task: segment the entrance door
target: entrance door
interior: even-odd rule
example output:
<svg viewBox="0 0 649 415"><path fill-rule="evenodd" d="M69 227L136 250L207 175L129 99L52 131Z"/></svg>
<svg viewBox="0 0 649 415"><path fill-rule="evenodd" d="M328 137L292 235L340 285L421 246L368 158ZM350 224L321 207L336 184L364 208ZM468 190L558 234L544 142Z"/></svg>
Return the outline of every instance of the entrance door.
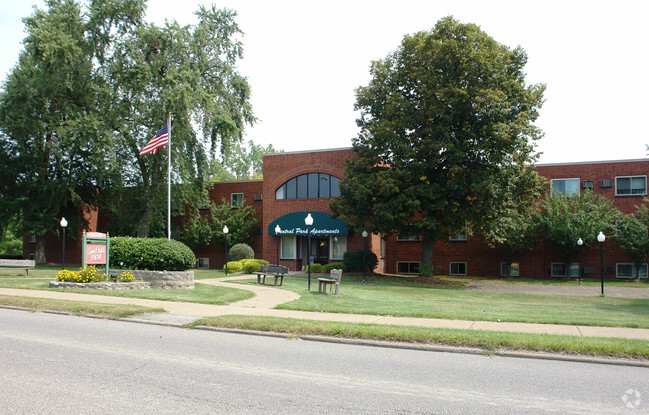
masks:
<svg viewBox="0 0 649 415"><path fill-rule="evenodd" d="M326 264L329 262L329 237L319 238L312 238L311 242L312 246L311 248L315 263Z"/></svg>

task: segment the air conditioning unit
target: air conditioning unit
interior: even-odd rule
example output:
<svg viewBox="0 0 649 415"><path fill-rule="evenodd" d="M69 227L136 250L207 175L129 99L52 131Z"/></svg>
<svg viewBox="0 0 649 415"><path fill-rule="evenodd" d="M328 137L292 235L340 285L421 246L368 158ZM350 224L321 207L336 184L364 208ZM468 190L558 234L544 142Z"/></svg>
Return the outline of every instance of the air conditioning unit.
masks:
<svg viewBox="0 0 649 415"><path fill-rule="evenodd" d="M261 201L262 199L262 194L255 194L254 196L254 200L257 201Z"/></svg>
<svg viewBox="0 0 649 415"><path fill-rule="evenodd" d="M612 186L612 180L610 179L606 179L608 180L602 180L601 183L601 187L604 188L611 188Z"/></svg>
<svg viewBox="0 0 649 415"><path fill-rule="evenodd" d="M583 188L594 188L594 181L590 180L587 180L583 181Z"/></svg>

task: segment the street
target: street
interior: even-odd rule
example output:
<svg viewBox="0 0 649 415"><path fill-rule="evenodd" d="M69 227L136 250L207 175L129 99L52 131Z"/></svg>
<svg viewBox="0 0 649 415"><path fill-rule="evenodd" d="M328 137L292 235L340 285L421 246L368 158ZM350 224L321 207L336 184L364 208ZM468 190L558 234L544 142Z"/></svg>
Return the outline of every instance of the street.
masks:
<svg viewBox="0 0 649 415"><path fill-rule="evenodd" d="M497 357L327 343L179 328L63 315L0 309L0 369L2 384L0 391L1 412L9 414L264 414L272 413L429 414L623 414L646 413L649 406L649 368Z"/></svg>

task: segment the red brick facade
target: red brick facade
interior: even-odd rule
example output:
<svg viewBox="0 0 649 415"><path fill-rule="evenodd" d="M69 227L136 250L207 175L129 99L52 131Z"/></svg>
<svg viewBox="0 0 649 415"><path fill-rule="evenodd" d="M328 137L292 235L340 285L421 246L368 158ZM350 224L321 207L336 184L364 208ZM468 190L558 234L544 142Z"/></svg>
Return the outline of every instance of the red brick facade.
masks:
<svg viewBox="0 0 649 415"><path fill-rule="evenodd" d="M343 164L345 159L354 155L352 149L333 149L329 150L273 154L264 156L263 181L224 182L215 183L209 194L210 199L218 204L222 198L229 202L233 193L243 193L246 205L252 205L261 221L256 232L252 246L258 258L263 258L272 263L277 262L279 240L269 228L272 223L286 215L297 212L304 215L314 212L332 213L329 207L330 198L276 199L276 190L285 183L298 176L311 173L327 174L340 179L344 178ZM531 251L515 255L502 248L488 248L480 237L470 235L466 240L439 242L434 245L433 260L437 274L449 274L455 271L473 276L488 277L500 277L503 263L518 263L521 277L549 277L553 263L561 263L563 259L545 242L541 242ZM548 179L577 179L579 191L591 186L593 191L613 201L616 208L626 213L634 211L636 205L642 203L644 195L616 195L617 178L629 176L639 176L646 192L646 177L649 170L649 160L625 160L619 161L552 164L535 166L540 175ZM361 234L363 230L349 228L349 233L346 237L346 250L362 250L365 243L380 258L376 271L390 274L399 272L399 264L406 268L421 261L421 244L417 241L403 241L394 236L370 235L365 242ZM218 240L196 254L200 258L208 258L210 268L223 267L225 255L222 242ZM614 268L619 263L631 263L630 258L609 239L605 244L605 266ZM296 236L297 252L296 259L281 259L280 263L294 270L302 269L306 264L306 236ZM60 238L52 236L48 240L47 258L51 261L61 260ZM582 263L584 267L595 268L599 276L599 250L583 251ZM68 239L66 263L80 262L80 242ZM26 235L24 243L25 258L32 252L34 246ZM315 243L324 245L333 241L334 235L318 237Z"/></svg>

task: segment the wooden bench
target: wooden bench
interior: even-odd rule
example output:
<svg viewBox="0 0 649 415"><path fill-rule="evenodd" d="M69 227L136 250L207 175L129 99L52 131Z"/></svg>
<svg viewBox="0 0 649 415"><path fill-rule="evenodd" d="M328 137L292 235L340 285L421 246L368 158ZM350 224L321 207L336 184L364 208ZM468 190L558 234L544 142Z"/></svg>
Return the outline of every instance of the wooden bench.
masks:
<svg viewBox="0 0 649 415"><path fill-rule="evenodd" d="M331 269L329 278L318 278L319 285L318 292L327 295L327 285L330 289L330 293L335 285L335 291L334 295L338 295L340 283L342 275L342 270Z"/></svg>
<svg viewBox="0 0 649 415"><path fill-rule="evenodd" d="M261 265L259 272L254 272L257 276L257 284L265 284L266 276L273 277L275 278L274 285L277 286L278 278L280 282L279 286L283 286L283 277L288 274L288 267L284 266L274 265Z"/></svg>
<svg viewBox="0 0 649 415"><path fill-rule="evenodd" d="M35 269L35 260L29 260L7 259L0 259L0 269L24 269L25 276L28 276L28 269Z"/></svg>

